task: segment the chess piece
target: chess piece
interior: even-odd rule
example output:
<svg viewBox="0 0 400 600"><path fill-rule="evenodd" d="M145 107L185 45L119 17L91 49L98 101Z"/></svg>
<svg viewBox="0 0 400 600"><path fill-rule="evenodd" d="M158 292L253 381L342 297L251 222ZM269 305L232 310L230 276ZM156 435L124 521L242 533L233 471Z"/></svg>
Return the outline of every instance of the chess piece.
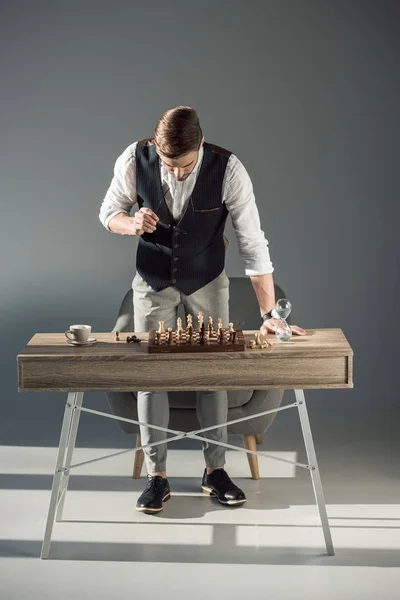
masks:
<svg viewBox="0 0 400 600"><path fill-rule="evenodd" d="M172 340L172 328L168 328L168 338L167 343L170 344L171 344Z"/></svg>
<svg viewBox="0 0 400 600"><path fill-rule="evenodd" d="M160 333L158 330L156 333L156 343L159 344L160 342Z"/></svg>
<svg viewBox="0 0 400 600"><path fill-rule="evenodd" d="M115 334L115 341L120 341L119 332L120 331L116 331Z"/></svg>
<svg viewBox="0 0 400 600"><path fill-rule="evenodd" d="M183 318L179 317L177 319L177 326L175 339L176 343L180 342L182 338L182 319Z"/></svg>
<svg viewBox="0 0 400 600"><path fill-rule="evenodd" d="M220 318L218 318L217 332L217 336L219 340L219 343L223 343L223 332L222 319Z"/></svg>
<svg viewBox="0 0 400 600"><path fill-rule="evenodd" d="M231 321L229 324L229 331L234 331L233 323Z"/></svg>
<svg viewBox="0 0 400 600"><path fill-rule="evenodd" d="M235 330L232 334L232 343L235 344L236 342L236 332Z"/></svg>
<svg viewBox="0 0 400 600"><path fill-rule="evenodd" d="M204 321L201 326L200 335L199 343L202 345L204 344L205 338L205 328Z"/></svg>
<svg viewBox="0 0 400 600"><path fill-rule="evenodd" d="M132 342L135 343L140 343L142 340L136 337L138 336L134 335L131 335L133 336L127 336L126 341L128 343Z"/></svg>
<svg viewBox="0 0 400 600"><path fill-rule="evenodd" d="M248 346L251 348L255 348L256 344L255 340L251 340L248 342Z"/></svg>
<svg viewBox="0 0 400 600"><path fill-rule="evenodd" d="M200 332L203 321L203 313L200 311L198 314L198 324L197 331Z"/></svg>
<svg viewBox="0 0 400 600"><path fill-rule="evenodd" d="M160 321L159 322L159 327L158 332L161 333L165 333L164 321L162 320Z"/></svg>
<svg viewBox="0 0 400 600"><path fill-rule="evenodd" d="M208 331L209 337L212 337L213 327L213 321L212 316L209 316L208 321Z"/></svg>

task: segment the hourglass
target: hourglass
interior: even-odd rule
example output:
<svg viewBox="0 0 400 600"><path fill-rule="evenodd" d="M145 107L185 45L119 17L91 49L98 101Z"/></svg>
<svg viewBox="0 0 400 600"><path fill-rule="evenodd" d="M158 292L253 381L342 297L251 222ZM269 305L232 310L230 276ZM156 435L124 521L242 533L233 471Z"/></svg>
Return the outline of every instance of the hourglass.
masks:
<svg viewBox="0 0 400 600"><path fill-rule="evenodd" d="M280 341L288 341L292 336L292 332L291 328L285 319L291 314L291 304L289 300L285 299L279 299L276 303L275 309L281 319L278 321L275 333L276 338Z"/></svg>

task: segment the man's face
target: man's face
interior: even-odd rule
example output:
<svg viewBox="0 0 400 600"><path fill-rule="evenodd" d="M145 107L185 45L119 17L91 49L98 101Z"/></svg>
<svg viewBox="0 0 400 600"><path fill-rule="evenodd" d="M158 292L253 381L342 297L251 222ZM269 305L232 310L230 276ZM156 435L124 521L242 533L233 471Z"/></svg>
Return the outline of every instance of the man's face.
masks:
<svg viewBox="0 0 400 600"><path fill-rule="evenodd" d="M177 181L183 181L188 178L188 177L196 165L198 157L198 151L190 152L176 159L172 159L165 157L162 153L157 151L163 163L167 169L173 176ZM203 145L204 141L204 136L200 144Z"/></svg>

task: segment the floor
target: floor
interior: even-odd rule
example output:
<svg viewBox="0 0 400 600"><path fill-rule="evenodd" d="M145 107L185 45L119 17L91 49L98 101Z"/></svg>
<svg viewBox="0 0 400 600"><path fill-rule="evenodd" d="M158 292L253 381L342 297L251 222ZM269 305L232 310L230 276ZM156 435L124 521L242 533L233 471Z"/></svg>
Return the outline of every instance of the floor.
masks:
<svg viewBox="0 0 400 600"><path fill-rule="evenodd" d="M336 555L330 558L326 555L309 473L303 469L267 458L260 458L261 480L250 480L246 455L233 451L227 452L227 470L236 483L244 489L249 501L241 508L228 509L200 493L199 484L203 468L202 455L197 443L187 440L171 445L169 452L169 477L173 496L159 516L147 516L134 511L135 502L144 485L144 480L130 479L133 456L131 452L73 470L65 506L63 522L55 524L49 560L39 560L56 454L55 447L0 446L0 600L72 599L147 598L151 597L204 599L211 596L232 600L245 598L252 594L273 600L330 599L397 600L400 596L400 443L394 432L400 411L388 410L347 411L345 415L329 408L310 415ZM276 456L306 462L296 411L291 409L280 414L265 437L261 448ZM79 436L73 463L111 453L113 448L85 448ZM232 443L239 444L241 438L232 438Z"/></svg>

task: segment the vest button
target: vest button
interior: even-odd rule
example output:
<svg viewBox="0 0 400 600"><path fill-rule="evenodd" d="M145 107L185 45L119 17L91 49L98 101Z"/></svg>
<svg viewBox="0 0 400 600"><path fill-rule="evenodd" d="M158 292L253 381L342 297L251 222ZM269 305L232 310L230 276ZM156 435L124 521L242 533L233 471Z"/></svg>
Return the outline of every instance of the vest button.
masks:
<svg viewBox="0 0 400 600"><path fill-rule="evenodd" d="M180 259L178 257L173 257L175 258L172 260L176 261Z"/></svg>
<svg viewBox="0 0 400 600"><path fill-rule="evenodd" d="M179 232L175 231L174 234L175 237L179 236Z"/></svg>
<svg viewBox="0 0 400 600"><path fill-rule="evenodd" d="M174 248L178 248L180 245L178 244L174 244Z"/></svg>
<svg viewBox="0 0 400 600"><path fill-rule="evenodd" d="M172 279L172 283L176 283L176 279Z"/></svg>
<svg viewBox="0 0 400 600"><path fill-rule="evenodd" d="M175 268L174 267L173 272L176 272L180 269L176 268Z"/></svg>

